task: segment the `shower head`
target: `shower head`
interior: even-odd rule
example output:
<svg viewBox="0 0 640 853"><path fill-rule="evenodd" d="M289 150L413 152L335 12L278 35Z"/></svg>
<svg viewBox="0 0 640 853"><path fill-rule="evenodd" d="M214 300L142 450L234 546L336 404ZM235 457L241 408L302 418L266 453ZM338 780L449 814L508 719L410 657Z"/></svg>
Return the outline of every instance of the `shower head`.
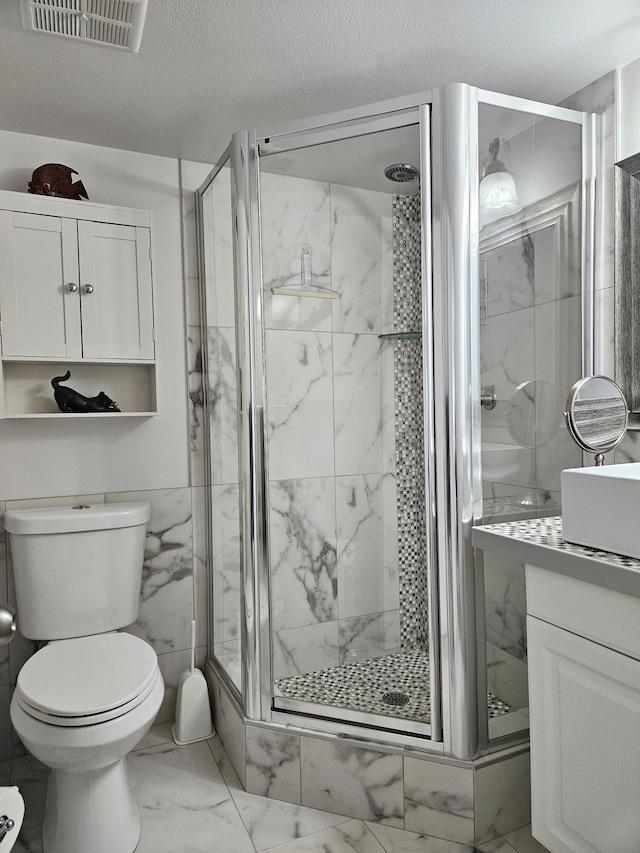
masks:
<svg viewBox="0 0 640 853"><path fill-rule="evenodd" d="M396 163L388 166L384 171L385 177L392 181L401 183L413 181L419 181L420 177L419 170L411 164L401 163Z"/></svg>

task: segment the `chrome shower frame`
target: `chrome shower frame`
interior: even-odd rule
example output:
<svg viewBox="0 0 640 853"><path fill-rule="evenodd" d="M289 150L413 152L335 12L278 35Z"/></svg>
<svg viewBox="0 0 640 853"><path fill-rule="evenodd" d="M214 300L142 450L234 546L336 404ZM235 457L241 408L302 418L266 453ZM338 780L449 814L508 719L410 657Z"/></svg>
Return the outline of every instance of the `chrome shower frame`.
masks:
<svg viewBox="0 0 640 853"><path fill-rule="evenodd" d="M484 631L477 618L482 567L471 546L471 529L481 519L482 495L480 458L479 267L478 187L479 183L478 106L482 103L582 124L582 225L583 373L593 373L595 188L596 120L592 115L480 90L464 84L451 84L437 90L279 126L235 133L231 143L236 291L236 325L241 485L243 702L246 719L294 731L312 732L328 739L347 737L397 750L412 748L468 760L484 752L523 741L529 733L520 733L488 744L485 708L479 698L486 689ZM432 720L429 732L414 724L403 733L394 719L379 720L366 713L341 710L339 719L329 706L290 706L290 710L273 710L270 623L264 341L259 209L259 158L274 153L420 122L422 215L424 396L427 539L432 568L428 580L430 650L432 657ZM375 732L371 724L393 728ZM221 666L216 670L230 684Z"/></svg>

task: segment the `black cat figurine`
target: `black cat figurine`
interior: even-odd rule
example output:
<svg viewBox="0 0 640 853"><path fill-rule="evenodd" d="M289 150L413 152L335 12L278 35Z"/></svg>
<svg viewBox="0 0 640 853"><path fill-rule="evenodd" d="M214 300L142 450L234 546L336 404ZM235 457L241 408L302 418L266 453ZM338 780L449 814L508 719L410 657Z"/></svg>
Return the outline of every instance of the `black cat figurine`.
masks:
<svg viewBox="0 0 640 853"><path fill-rule="evenodd" d="M50 381L54 391L54 398L60 410L65 413L110 412L120 412L118 405L102 391L94 397L88 397L68 387L59 385L71 377L68 369L64 376L55 377Z"/></svg>

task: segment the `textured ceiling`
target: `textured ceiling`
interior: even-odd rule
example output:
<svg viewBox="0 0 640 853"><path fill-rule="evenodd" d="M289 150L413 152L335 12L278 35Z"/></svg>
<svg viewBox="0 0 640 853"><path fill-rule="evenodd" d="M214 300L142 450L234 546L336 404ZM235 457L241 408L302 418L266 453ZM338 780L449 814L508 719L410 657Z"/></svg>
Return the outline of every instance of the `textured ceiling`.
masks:
<svg viewBox="0 0 640 853"><path fill-rule="evenodd" d="M18 0L0 0L0 128L207 162L217 160L235 129L268 125L421 91L456 80L553 104L612 69L640 56L640 8L636 0L393 0L155 0L150 0L140 52L136 54L21 30Z"/></svg>

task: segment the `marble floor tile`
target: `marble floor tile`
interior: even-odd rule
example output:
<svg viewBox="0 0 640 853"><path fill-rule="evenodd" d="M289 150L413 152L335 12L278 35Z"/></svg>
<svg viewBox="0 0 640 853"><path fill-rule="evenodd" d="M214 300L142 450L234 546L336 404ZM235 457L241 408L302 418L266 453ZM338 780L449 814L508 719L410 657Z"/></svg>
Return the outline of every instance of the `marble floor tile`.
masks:
<svg viewBox="0 0 640 853"><path fill-rule="evenodd" d="M548 853L547 849L542 844L532 837L530 824L506 835L505 840L519 853Z"/></svg>
<svg viewBox="0 0 640 853"><path fill-rule="evenodd" d="M349 820L342 824L281 845L272 849L276 853L328 853L384 853L384 849L362 821L358 820Z"/></svg>
<svg viewBox="0 0 640 853"><path fill-rule="evenodd" d="M214 738L208 743L250 836L257 851L288 843L300 838L351 820L346 816L246 793L242 787L227 755L218 738Z"/></svg>
<svg viewBox="0 0 640 853"><path fill-rule="evenodd" d="M142 831L137 853L174 853L178 850L195 852L210 850L215 842L216 853L254 853L254 848L227 787L205 742L182 747L166 744L130 754L128 764L131 782L140 806L142 821Z"/></svg>
<svg viewBox="0 0 640 853"><path fill-rule="evenodd" d="M156 746L173 742L172 727L172 722L164 722L154 725L136 747L134 751L138 751Z"/></svg>
<svg viewBox="0 0 640 853"><path fill-rule="evenodd" d="M499 838L497 839L483 844L476 848L480 853L515 853L514 848L503 838Z"/></svg>
<svg viewBox="0 0 640 853"><path fill-rule="evenodd" d="M477 848L378 823L369 823L332 813L245 793L218 738L179 748L170 739L170 724L155 725L128 760L131 780L141 808L142 836L135 853L236 853L259 853L269 850L279 853L515 853L546 853L545 848L531 837L530 827L525 827ZM15 853L42 853L41 830L48 770L29 755L13 761L11 784L18 784L25 801L25 818L19 838L14 847Z"/></svg>
<svg viewBox="0 0 640 853"><path fill-rule="evenodd" d="M467 845L387 826L381 824L367 823L367 826L381 844L386 853L474 853L474 848ZM502 853L513 853L505 849ZM500 853L497 849L494 853Z"/></svg>

